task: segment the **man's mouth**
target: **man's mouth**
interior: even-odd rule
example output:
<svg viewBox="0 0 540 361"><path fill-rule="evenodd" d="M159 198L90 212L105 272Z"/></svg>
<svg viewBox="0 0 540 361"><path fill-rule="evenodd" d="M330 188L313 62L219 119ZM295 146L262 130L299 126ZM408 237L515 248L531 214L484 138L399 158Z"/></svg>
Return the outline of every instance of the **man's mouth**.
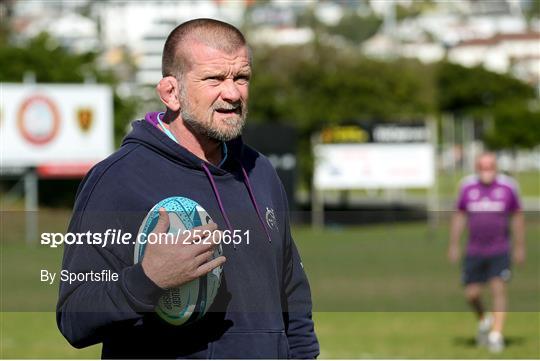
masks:
<svg viewBox="0 0 540 361"><path fill-rule="evenodd" d="M227 108L216 108L215 111L222 114L230 114L228 115L236 114L240 114L241 110L242 109L238 106L239 107Z"/></svg>

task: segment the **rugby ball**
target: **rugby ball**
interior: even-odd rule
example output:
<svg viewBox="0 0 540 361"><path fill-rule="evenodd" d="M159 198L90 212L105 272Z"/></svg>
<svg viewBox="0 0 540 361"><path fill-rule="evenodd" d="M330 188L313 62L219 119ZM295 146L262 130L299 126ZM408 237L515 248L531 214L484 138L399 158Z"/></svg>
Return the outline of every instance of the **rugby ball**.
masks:
<svg viewBox="0 0 540 361"><path fill-rule="evenodd" d="M214 299L220 286L222 267L220 266L203 276L179 287L168 289L161 297L156 308L156 313L168 323L176 326L192 323L204 316ZM168 213L170 225L168 233L176 236L195 227L211 223L212 219L204 209L196 202L188 198L176 196L164 199L156 204L148 213L140 226L134 252L134 263L142 262L147 244L151 241L148 236L156 226L159 216L159 209L164 208ZM214 251L213 258L219 257L222 253L222 248L220 244ZM180 236L177 241L182 242L185 236Z"/></svg>

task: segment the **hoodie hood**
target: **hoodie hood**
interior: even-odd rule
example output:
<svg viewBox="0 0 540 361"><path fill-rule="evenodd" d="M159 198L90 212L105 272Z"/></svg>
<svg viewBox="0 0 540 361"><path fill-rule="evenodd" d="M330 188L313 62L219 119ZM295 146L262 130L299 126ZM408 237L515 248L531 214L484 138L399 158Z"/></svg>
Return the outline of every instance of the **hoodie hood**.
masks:
<svg viewBox="0 0 540 361"><path fill-rule="evenodd" d="M163 131L158 128L157 116L160 112L148 112L144 119L132 122L132 131L122 140L122 145L133 143L139 144L149 148L174 162L179 164L185 167L203 172L202 164L206 165L212 175L220 176L232 173L242 176L238 166L241 163L244 144L240 136L230 141L226 142L227 150L227 159L221 167L216 166L199 158L184 147L170 139Z"/></svg>

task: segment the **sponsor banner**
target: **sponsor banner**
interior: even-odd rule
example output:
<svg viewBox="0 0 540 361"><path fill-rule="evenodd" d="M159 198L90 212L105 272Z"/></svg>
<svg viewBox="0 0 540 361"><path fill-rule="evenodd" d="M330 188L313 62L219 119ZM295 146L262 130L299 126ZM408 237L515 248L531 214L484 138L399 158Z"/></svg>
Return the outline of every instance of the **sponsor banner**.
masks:
<svg viewBox="0 0 540 361"><path fill-rule="evenodd" d="M370 143L422 143L429 142L429 131L424 122L372 122L361 121L354 123L327 127L322 130L320 136L320 142L326 144Z"/></svg>
<svg viewBox="0 0 540 361"><path fill-rule="evenodd" d="M365 143L363 144L323 144L315 145L314 150L316 165L314 175L315 186L319 189L346 189L403 188L423 188L432 186L434 182L434 149L429 143Z"/></svg>
<svg viewBox="0 0 540 361"><path fill-rule="evenodd" d="M68 169L68 173L73 175L73 164L78 169L75 173L79 174L81 169L102 159L110 154L114 149L113 134L112 93L110 88L104 85L38 84L25 84L3 83L0 107L0 164L1 168L20 167L50 167L51 163L57 171L62 168ZM43 174L50 174L48 170Z"/></svg>

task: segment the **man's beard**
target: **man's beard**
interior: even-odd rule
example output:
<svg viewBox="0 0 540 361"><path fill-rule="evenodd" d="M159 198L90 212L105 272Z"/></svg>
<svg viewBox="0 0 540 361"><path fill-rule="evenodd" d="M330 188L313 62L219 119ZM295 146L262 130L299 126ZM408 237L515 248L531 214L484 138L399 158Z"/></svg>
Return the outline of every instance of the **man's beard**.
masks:
<svg viewBox="0 0 540 361"><path fill-rule="evenodd" d="M224 108L227 109L233 109L233 104L223 102L214 104L205 119L197 119L195 115L191 112L191 107L186 95L183 91L181 91L180 98L181 107L180 114L184 122L192 129L199 134L203 135L211 139L224 142L232 140L240 135L244 126L247 115L247 106L243 101L236 106L239 108L240 114L234 117L228 118L223 118L221 121L225 123L225 127L219 127L214 123L213 114L216 109Z"/></svg>

